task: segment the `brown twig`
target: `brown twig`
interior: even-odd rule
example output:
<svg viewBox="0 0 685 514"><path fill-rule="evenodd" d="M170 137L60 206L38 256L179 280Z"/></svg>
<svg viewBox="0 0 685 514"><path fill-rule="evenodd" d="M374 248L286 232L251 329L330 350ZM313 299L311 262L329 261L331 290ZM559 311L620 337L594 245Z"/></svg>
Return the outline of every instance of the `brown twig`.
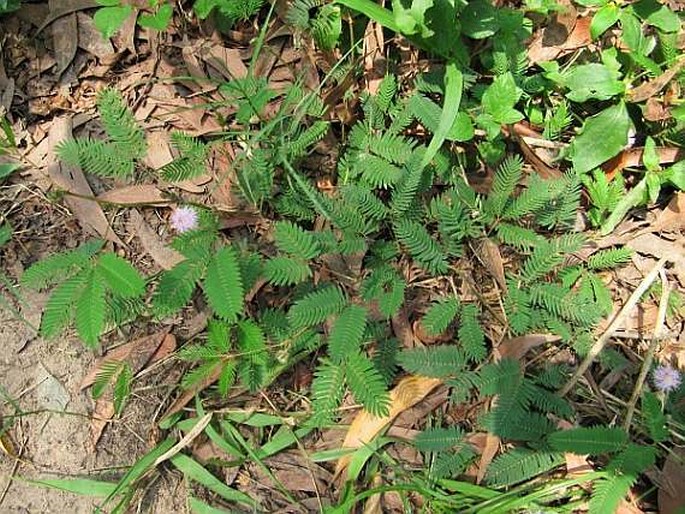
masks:
<svg viewBox="0 0 685 514"><path fill-rule="evenodd" d="M573 375L559 392L559 396L563 397L570 391L580 378L589 368L596 358L601 352L613 334L636 305L644 294L652 284L668 260L662 257L648 274L644 278L604 332L590 349L587 355Z"/></svg>

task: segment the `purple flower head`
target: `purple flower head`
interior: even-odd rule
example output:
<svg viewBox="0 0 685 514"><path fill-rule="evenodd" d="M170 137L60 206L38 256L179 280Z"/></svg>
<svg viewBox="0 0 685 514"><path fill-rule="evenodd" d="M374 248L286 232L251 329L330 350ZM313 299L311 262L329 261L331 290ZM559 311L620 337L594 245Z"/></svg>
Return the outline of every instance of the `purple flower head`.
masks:
<svg viewBox="0 0 685 514"><path fill-rule="evenodd" d="M656 388L666 393L675 390L680 386L682 378L679 371L669 365L658 365L653 373L653 381Z"/></svg>
<svg viewBox="0 0 685 514"><path fill-rule="evenodd" d="M183 206L175 209L170 218L171 226L177 231L181 233L197 228L198 224L198 215L196 210L191 207Z"/></svg>

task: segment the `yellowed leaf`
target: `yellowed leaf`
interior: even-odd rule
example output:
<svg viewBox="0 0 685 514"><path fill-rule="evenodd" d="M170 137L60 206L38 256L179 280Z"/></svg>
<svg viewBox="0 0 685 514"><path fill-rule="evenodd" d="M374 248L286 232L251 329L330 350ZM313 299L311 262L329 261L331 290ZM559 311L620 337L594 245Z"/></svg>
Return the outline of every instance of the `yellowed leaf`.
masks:
<svg viewBox="0 0 685 514"><path fill-rule="evenodd" d="M355 418L349 428L342 446L346 448L359 448L370 442L373 438L389 425L402 412L415 405L424 398L436 387L442 383L440 379L418 376L411 376L403 378L390 393L390 405L389 414L381 418L362 410ZM335 475L339 476L349 463L350 455L346 455L338 460Z"/></svg>

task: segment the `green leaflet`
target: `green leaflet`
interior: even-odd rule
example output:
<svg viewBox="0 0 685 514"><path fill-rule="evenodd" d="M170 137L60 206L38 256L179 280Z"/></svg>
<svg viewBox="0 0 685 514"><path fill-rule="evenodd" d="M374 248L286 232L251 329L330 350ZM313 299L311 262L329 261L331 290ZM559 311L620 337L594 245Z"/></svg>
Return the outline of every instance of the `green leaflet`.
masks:
<svg viewBox="0 0 685 514"><path fill-rule="evenodd" d="M586 119L581 132L573 141L569 149L569 156L574 165L574 169L579 173L586 173L599 166L616 155L626 146L628 139L628 133L632 124L624 102L619 103L604 110L598 114Z"/></svg>
<svg viewBox="0 0 685 514"><path fill-rule="evenodd" d="M235 320L243 309L243 286L237 254L232 246L225 246L216 252L208 264L205 278L203 282L203 288L209 304L219 318L229 321Z"/></svg>

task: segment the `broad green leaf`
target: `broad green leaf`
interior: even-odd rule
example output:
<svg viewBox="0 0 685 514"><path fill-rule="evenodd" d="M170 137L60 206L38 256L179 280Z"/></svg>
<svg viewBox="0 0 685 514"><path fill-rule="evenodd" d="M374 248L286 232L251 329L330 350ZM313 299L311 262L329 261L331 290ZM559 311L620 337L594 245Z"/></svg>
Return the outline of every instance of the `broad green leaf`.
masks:
<svg viewBox="0 0 685 514"><path fill-rule="evenodd" d="M661 178L657 173L652 171L648 171L645 176L645 179L647 188L647 192L649 203L654 203L657 201L661 188Z"/></svg>
<svg viewBox="0 0 685 514"><path fill-rule="evenodd" d="M161 6L155 14L142 14L138 20L138 24L143 27L148 27L160 31L166 30L173 15L173 6L167 3Z"/></svg>
<svg viewBox="0 0 685 514"><path fill-rule="evenodd" d="M576 172L583 174L592 170L618 154L627 144L629 130L632 124L624 103L620 102L587 119L583 125L581 134L576 137L570 146L569 153Z"/></svg>
<svg viewBox="0 0 685 514"><path fill-rule="evenodd" d="M487 89L483 95L482 100L482 104L485 112L491 115L495 121L501 124L508 124L515 123L524 118L523 114L515 110L514 107L520 98L522 93L521 89L517 87L513 76L510 72L497 76L493 82Z"/></svg>
<svg viewBox="0 0 685 514"><path fill-rule="evenodd" d="M83 496L92 497L106 497L114 491L117 485L116 483L87 479L39 479L35 480L25 480L29 483L35 485L63 491Z"/></svg>
<svg viewBox="0 0 685 514"><path fill-rule="evenodd" d="M499 27L497 21L497 11L488 0L476 0L469 2L462 12L460 18L463 33L469 37L476 39L483 39L491 36L495 34Z"/></svg>
<svg viewBox="0 0 685 514"><path fill-rule="evenodd" d="M433 0L412 0L411 7L405 8L400 0L392 0L393 13L395 18L395 23L402 34L407 35L411 35L420 33L421 37L427 38L433 35L433 31L429 29L425 22L425 14L433 5Z"/></svg>
<svg viewBox="0 0 685 514"><path fill-rule="evenodd" d="M449 139L454 141L461 142L470 141L474 136L474 127L470 116L464 112L458 112L449 133Z"/></svg>
<svg viewBox="0 0 685 514"><path fill-rule="evenodd" d="M222 481L217 478L193 459L183 454L177 454L170 459L173 465L189 479L198 483L206 487L228 501L233 501L254 507L257 503L247 495L228 486Z"/></svg>
<svg viewBox="0 0 685 514"><path fill-rule="evenodd" d="M685 161L680 161L662 172L662 179L663 181L671 184L677 188L681 190L685 190Z"/></svg>
<svg viewBox="0 0 685 514"><path fill-rule="evenodd" d="M605 5L595 13L592 19L590 27L590 31L592 39L595 40L619 20L620 12L619 6L613 3L610 3Z"/></svg>
<svg viewBox="0 0 685 514"><path fill-rule="evenodd" d="M679 16L665 5L660 4L657 0L642 0L633 4L632 8L636 15L642 19L648 24L658 28L664 32L677 32L680 28L681 23Z"/></svg>
<svg viewBox="0 0 685 514"><path fill-rule="evenodd" d="M140 296L145 292L145 281L139 273L129 262L115 254L110 252L102 254L98 259L97 268L98 273L102 276L109 289L121 296L128 298Z"/></svg>
<svg viewBox="0 0 685 514"><path fill-rule="evenodd" d="M564 85L571 90L565 95L571 100L579 103L584 102L590 99L602 100L606 100L616 95L624 93L625 87L622 81L618 80L615 74L609 68L602 64L596 63L592 63L574 67L567 73L563 75Z"/></svg>
<svg viewBox="0 0 685 514"><path fill-rule="evenodd" d="M575 0L575 3L588 7L603 6L609 3L610 0Z"/></svg>
<svg viewBox="0 0 685 514"><path fill-rule="evenodd" d="M652 171L656 172L661 170L660 164L660 160L658 154L656 150L656 144L653 138L648 136L646 140L642 158L643 163L645 167L648 171Z"/></svg>
<svg viewBox="0 0 685 514"><path fill-rule="evenodd" d="M101 33L105 39L109 39L116 33L126 20L133 12L133 7L129 5L119 6L103 7L96 12L93 18L94 23L96 27Z"/></svg>
<svg viewBox="0 0 685 514"><path fill-rule="evenodd" d="M193 9L196 14L198 18L202 20L208 17L211 12L220 2L220 0L196 0L193 5Z"/></svg>
<svg viewBox="0 0 685 514"><path fill-rule="evenodd" d="M15 171L17 170L22 166L18 163L0 163L0 180L4 179L11 175Z"/></svg>
<svg viewBox="0 0 685 514"><path fill-rule="evenodd" d="M335 0L334 3L342 5L359 12L383 26L394 32L401 32L395 21L394 13L371 0Z"/></svg>

